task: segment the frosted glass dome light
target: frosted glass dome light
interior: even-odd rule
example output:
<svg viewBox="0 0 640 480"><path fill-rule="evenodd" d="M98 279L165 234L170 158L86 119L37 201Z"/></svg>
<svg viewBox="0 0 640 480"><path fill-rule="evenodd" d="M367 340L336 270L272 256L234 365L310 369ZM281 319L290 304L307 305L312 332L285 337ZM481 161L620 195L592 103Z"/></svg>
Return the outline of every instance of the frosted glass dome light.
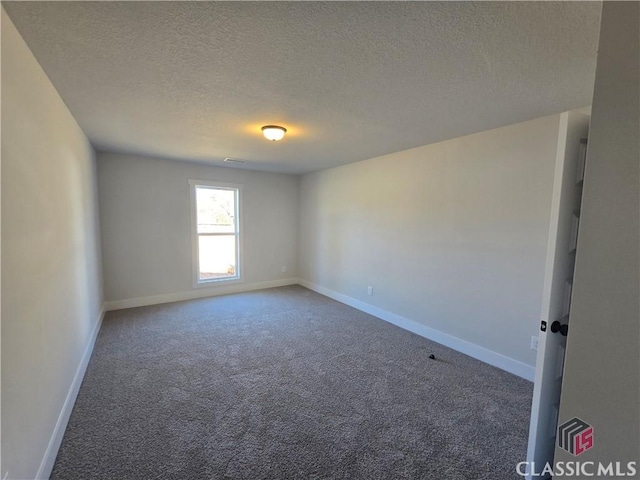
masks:
<svg viewBox="0 0 640 480"><path fill-rule="evenodd" d="M262 127L262 131L265 138L272 141L276 141L281 140L284 136L287 130L283 127L275 125L268 125Z"/></svg>

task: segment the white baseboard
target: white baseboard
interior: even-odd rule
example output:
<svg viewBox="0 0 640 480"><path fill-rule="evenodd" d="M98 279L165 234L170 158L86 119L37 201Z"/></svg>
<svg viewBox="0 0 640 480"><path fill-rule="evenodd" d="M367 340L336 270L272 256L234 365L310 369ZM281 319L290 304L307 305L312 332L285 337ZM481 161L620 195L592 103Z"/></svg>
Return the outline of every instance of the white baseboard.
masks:
<svg viewBox="0 0 640 480"><path fill-rule="evenodd" d="M51 474L59 448L61 444L69 419L87 368L106 310L104 303L97 320L91 332L86 346L63 405L37 473L36 479L48 479Z"/></svg>
<svg viewBox="0 0 640 480"><path fill-rule="evenodd" d="M376 307L369 304L302 279L298 279L299 284L309 289L384 320L397 326L460 352L530 381L534 380L535 368L531 366L475 344L424 325L412 320Z"/></svg>
<svg viewBox="0 0 640 480"><path fill-rule="evenodd" d="M230 294L297 284L298 280L294 278L274 280L252 283L236 283L223 285L207 288L200 288L181 292L142 297L111 301L106 302L106 311L116 310L130 308L202 298Z"/></svg>

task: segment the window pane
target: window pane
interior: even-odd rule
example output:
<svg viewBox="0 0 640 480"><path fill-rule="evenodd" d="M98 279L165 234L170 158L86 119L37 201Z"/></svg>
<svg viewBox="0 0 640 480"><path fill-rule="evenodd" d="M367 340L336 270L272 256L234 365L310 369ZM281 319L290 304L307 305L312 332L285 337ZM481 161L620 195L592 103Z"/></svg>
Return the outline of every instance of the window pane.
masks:
<svg viewBox="0 0 640 480"><path fill-rule="evenodd" d="M200 187L196 187L197 214L197 229L198 233L235 233L235 190Z"/></svg>
<svg viewBox="0 0 640 480"><path fill-rule="evenodd" d="M231 277L236 277L236 235L221 235L219 236L199 236L199 279L204 280Z"/></svg>

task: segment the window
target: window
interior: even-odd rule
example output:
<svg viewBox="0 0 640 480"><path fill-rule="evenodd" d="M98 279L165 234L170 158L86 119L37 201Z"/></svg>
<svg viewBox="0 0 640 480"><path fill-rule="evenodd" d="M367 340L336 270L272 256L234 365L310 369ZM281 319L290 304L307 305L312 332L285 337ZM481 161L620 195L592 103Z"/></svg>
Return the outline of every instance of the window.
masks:
<svg viewBox="0 0 640 480"><path fill-rule="evenodd" d="M194 286L215 282L240 279L240 197L242 186L204 181L190 180L191 189L192 219Z"/></svg>

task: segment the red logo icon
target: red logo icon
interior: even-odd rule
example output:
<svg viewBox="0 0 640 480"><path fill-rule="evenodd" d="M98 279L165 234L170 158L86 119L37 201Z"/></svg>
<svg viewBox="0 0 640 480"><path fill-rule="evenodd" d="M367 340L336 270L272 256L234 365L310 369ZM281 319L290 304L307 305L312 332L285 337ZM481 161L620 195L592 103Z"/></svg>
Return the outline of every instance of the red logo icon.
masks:
<svg viewBox="0 0 640 480"><path fill-rule="evenodd" d="M558 443L559 447L567 451L577 457L594 446L594 430L592 426L574 416L574 418L564 423L558 427Z"/></svg>

